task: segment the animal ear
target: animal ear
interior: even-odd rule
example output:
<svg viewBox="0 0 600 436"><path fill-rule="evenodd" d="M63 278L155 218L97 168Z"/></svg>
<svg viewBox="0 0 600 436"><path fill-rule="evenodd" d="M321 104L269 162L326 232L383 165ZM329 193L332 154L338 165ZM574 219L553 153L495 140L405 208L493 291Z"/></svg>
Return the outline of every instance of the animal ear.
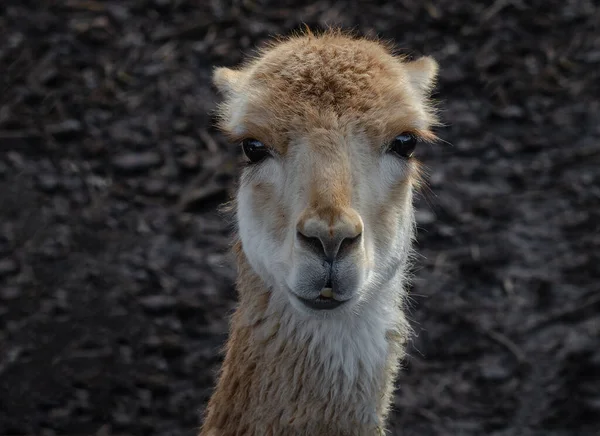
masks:
<svg viewBox="0 0 600 436"><path fill-rule="evenodd" d="M222 94L229 95L234 93L239 90L240 84L240 80L243 74L242 72L223 67L219 67L214 70L212 79L213 83L216 87Z"/></svg>
<svg viewBox="0 0 600 436"><path fill-rule="evenodd" d="M410 82L416 90L422 93L428 93L434 86L438 71L439 68L437 62L432 57L426 56L413 61L404 63L404 66L407 72Z"/></svg>

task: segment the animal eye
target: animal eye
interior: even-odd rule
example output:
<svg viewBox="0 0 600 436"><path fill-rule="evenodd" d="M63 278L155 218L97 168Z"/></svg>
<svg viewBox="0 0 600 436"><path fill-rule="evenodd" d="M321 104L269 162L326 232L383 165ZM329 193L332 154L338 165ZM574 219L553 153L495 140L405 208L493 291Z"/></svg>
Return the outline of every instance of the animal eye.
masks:
<svg viewBox="0 0 600 436"><path fill-rule="evenodd" d="M270 156L269 149L261 142L257 140L253 139L246 139L242 141L242 146L244 153L250 161L252 163L258 163Z"/></svg>
<svg viewBox="0 0 600 436"><path fill-rule="evenodd" d="M411 157L416 147L417 139L413 134L409 133L403 133L397 136L391 143L389 149L396 154L401 157L407 159Z"/></svg>

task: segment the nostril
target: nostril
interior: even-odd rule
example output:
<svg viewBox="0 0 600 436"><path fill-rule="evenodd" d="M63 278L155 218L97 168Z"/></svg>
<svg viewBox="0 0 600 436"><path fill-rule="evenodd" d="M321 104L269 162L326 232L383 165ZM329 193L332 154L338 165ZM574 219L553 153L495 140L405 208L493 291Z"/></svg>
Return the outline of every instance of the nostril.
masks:
<svg viewBox="0 0 600 436"><path fill-rule="evenodd" d="M359 234L353 237L343 239L340 245L340 247L338 251L338 255L342 255L356 247L360 242L363 233L359 233Z"/></svg>
<svg viewBox="0 0 600 436"><path fill-rule="evenodd" d="M324 250L320 239L317 237L308 236L297 230L297 239L304 245L309 249L319 254L322 254Z"/></svg>

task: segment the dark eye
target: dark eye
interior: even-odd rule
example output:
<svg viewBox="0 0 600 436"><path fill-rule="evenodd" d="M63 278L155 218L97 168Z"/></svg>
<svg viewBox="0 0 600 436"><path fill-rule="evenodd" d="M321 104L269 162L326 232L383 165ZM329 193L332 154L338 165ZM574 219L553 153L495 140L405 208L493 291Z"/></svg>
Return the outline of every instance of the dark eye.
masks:
<svg viewBox="0 0 600 436"><path fill-rule="evenodd" d="M413 134L409 133L403 133L397 136L390 144L390 150L399 156L403 158L410 158L415 150L417 139Z"/></svg>
<svg viewBox="0 0 600 436"><path fill-rule="evenodd" d="M261 142L257 140L253 139L246 139L242 141L242 147L245 154L252 163L258 163L270 156L269 149Z"/></svg>

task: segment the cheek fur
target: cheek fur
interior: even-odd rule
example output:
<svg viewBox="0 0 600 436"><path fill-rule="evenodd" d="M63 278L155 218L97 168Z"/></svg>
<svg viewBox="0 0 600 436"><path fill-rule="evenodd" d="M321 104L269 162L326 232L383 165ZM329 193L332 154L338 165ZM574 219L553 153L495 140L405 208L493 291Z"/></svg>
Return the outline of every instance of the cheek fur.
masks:
<svg viewBox="0 0 600 436"><path fill-rule="evenodd" d="M277 241L282 241L285 235L287 226L287 214L285 209L279 200L280 195L277 191L276 187L273 183L261 182L254 182L249 187L253 201L254 215L258 216L263 224L267 227L267 231L272 234Z"/></svg>
<svg viewBox="0 0 600 436"><path fill-rule="evenodd" d="M372 175L370 186L371 194L368 198L367 212L374 245L380 249L394 244L396 238L401 227L401 221L409 218L405 215L410 209L410 195L412 163L397 158L391 155L384 155Z"/></svg>
<svg viewBox="0 0 600 436"><path fill-rule="evenodd" d="M405 183L410 176L412 162L401 159L390 154L386 153L382 158L378 169L384 193L388 192L396 186Z"/></svg>
<svg viewBox="0 0 600 436"><path fill-rule="evenodd" d="M280 163L276 159L271 159L256 166L248 168L243 175L239 195L245 197L244 207L254 221L252 227L254 231L259 231L264 235L269 235L273 240L281 242L285 236L289 214L283 200L282 190L285 180Z"/></svg>

